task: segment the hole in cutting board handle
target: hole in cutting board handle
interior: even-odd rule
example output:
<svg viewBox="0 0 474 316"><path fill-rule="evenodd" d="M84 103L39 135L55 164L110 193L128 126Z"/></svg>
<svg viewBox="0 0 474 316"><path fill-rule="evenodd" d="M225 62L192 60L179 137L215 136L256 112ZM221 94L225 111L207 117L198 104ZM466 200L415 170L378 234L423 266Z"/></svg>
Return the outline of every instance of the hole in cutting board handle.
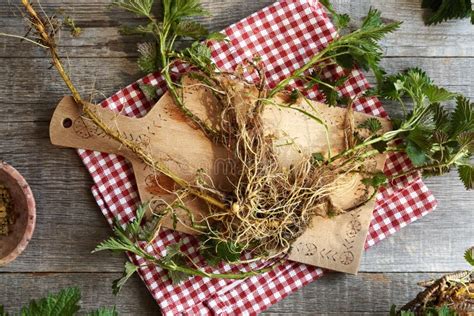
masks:
<svg viewBox="0 0 474 316"><path fill-rule="evenodd" d="M65 118L62 122L62 124L64 128L68 128L72 127L73 122L72 121L70 118Z"/></svg>

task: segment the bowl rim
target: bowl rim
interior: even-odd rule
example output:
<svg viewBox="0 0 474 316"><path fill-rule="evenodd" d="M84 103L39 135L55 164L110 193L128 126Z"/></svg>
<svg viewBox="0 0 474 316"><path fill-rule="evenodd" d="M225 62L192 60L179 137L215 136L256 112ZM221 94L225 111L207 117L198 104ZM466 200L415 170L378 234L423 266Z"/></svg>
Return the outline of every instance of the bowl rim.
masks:
<svg viewBox="0 0 474 316"><path fill-rule="evenodd" d="M19 241L15 248L8 254L4 257L0 259L0 267L7 265L13 261L25 250L31 239L35 228L36 220L36 204L34 196L31 189L29 185L23 176L13 167L4 161L0 159L0 170L5 171L7 175L13 179L20 187L26 199L27 205L27 223L22 237Z"/></svg>

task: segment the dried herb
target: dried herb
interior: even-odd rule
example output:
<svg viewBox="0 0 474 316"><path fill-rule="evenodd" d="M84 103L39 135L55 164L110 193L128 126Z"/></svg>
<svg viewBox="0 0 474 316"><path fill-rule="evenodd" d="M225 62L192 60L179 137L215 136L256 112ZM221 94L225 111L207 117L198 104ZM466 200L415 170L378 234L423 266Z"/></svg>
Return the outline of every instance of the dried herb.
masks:
<svg viewBox="0 0 474 316"><path fill-rule="evenodd" d="M425 287L425 290L421 292L411 301L398 310L395 306L392 306L390 316L416 316L420 315L433 316L446 316L469 315L474 311L474 264L473 255L474 247L465 251L465 260L472 266L471 270L449 274L435 280L431 280L418 283L421 286Z"/></svg>
<svg viewBox="0 0 474 316"><path fill-rule="evenodd" d="M82 33L82 29L76 25L75 20L69 16L68 16L66 17L65 17L63 22L65 26L69 28L71 36L75 37L79 37Z"/></svg>
<svg viewBox="0 0 474 316"><path fill-rule="evenodd" d="M9 226L13 224L14 220L12 212L13 210L13 202L10 195L9 190L4 186L0 184L0 236L4 235L8 235L10 231Z"/></svg>

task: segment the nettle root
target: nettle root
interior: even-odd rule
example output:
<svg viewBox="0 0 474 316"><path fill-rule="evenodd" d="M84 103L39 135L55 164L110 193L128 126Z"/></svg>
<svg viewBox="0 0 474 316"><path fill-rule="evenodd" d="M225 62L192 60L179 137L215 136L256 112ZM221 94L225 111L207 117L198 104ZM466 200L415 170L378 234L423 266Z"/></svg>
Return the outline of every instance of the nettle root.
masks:
<svg viewBox="0 0 474 316"><path fill-rule="evenodd" d="M315 215L329 217L349 210L334 209L330 196L338 187L341 180L350 173L360 170L362 163L352 157L328 164L323 162L316 163L311 157L301 157L300 161L286 168L279 163L272 136L265 133L261 114L265 105L258 101L264 98L266 91L263 85L251 84L244 81L223 76L218 80L211 81L215 84L210 91L218 91L219 113L219 134L212 140L225 146L237 164L236 177L233 181L233 188L231 192L220 193L210 182L203 181L202 173L199 179L199 190L222 200L228 206L224 208L209 207L209 215L197 223L193 220L195 228L204 229L206 239L214 242L232 244L237 252L250 251L254 257L267 258L288 253L292 243L306 231ZM166 205L167 213L173 209L172 205ZM204 87L209 88L209 79Z"/></svg>

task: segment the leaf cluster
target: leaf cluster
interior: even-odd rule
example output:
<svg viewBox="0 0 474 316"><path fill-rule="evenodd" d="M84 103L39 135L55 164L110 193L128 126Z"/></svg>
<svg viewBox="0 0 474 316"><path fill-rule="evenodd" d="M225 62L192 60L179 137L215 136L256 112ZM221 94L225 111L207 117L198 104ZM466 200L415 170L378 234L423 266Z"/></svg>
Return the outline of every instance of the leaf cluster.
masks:
<svg viewBox="0 0 474 316"><path fill-rule="evenodd" d="M458 316L458 314L456 310L452 309L448 306L444 305L440 307L429 307L420 314L421 313L417 313L410 311L397 311L395 305L392 305L390 312L390 316L417 316L421 315L422 316Z"/></svg>
<svg viewBox="0 0 474 316"><path fill-rule="evenodd" d="M42 316L46 315L51 316L69 316L76 315L80 309L79 302L82 297L78 288L67 288L56 294L51 294L39 300L33 300L26 306L22 308L19 314L8 314L0 304L0 316L16 315L27 316ZM100 309L87 313L88 316L119 316L115 308L100 308Z"/></svg>
<svg viewBox="0 0 474 316"><path fill-rule="evenodd" d="M470 247L472 248L467 249L464 254L464 257L467 263L471 265L474 269L474 247Z"/></svg>
<svg viewBox="0 0 474 316"><path fill-rule="evenodd" d="M124 34L141 34L148 37L149 41L138 45L138 51L140 55L138 61L138 65L141 71L148 73L159 70L168 66L170 54L174 51L176 40L180 38L191 38L195 40L207 39L223 39L224 35L219 33L210 33L203 25L196 21L190 20L190 18L208 15L208 12L203 8L198 0L162 0L162 18L160 21L152 12L154 0L115 0L112 4L115 6L133 13L139 16L147 18L147 24L132 27L128 26L121 29ZM193 53L200 53L200 51L194 50Z"/></svg>
<svg viewBox="0 0 474 316"><path fill-rule="evenodd" d="M217 239L215 236L213 238L212 233L205 236L201 237L201 241L199 250L201 255L202 255L209 265L214 266L224 261L229 263L238 262L242 254L243 249L241 245L239 245L232 241L225 241Z"/></svg>
<svg viewBox="0 0 474 316"><path fill-rule="evenodd" d="M371 8L359 29L347 35L343 36L334 43L338 43L334 50L337 56L335 58L337 64L345 69L352 70L356 65L365 70L371 70L375 75L379 82L385 73L379 64L383 56L383 50L379 42L388 34L397 30L401 23L397 22L386 24L382 21L381 14L378 10Z"/></svg>
<svg viewBox="0 0 474 316"><path fill-rule="evenodd" d="M156 227L156 221L152 220L145 224L144 221L147 205L141 205L137 210L135 218L127 224L122 226L118 222L114 228L114 235L100 243L93 252L108 250L114 252L134 254L147 261L148 264L159 266L166 272L170 280L174 283L179 283L194 275L209 277L227 278L240 279L265 272L267 269L245 272L237 274L217 274L207 273L199 269L196 263L191 260L185 253L181 251L182 244L178 242L167 247L165 255L161 257L156 257L148 253L146 249L150 242L150 236L154 235ZM219 241L212 234L208 234L206 241L202 242L199 250L206 261L212 265L216 265L223 261L231 263L238 261L241 255L242 248L234 243ZM131 262L126 261L124 268L124 272L121 278L114 281L112 287L114 294L118 294L125 283L138 271L140 267ZM161 217L155 218L159 221Z"/></svg>
<svg viewBox="0 0 474 316"><path fill-rule="evenodd" d="M427 15L425 19L425 25L431 25L441 23L441 22L453 19L463 19L469 17L471 18L471 23L474 24L474 12L472 9L472 5L471 0L422 0L422 8L430 9L431 14Z"/></svg>
<svg viewBox="0 0 474 316"><path fill-rule="evenodd" d="M304 66L287 79L282 81L271 91L270 96L274 95L285 88L293 80L297 79L302 80L312 87L317 84L319 89L325 94L327 101L330 105L334 105L340 102L348 101L340 98L336 89L346 83L347 77L343 76L335 81L330 81L323 77L320 72L321 68L336 65L342 67L347 73L351 71L356 67L360 67L364 70L371 70L375 75L378 82L381 82L385 73L381 67L380 62L383 55L383 51L380 42L385 36L397 30L401 24L400 22L386 23L382 20L380 11L371 8L358 29L351 31L348 28L350 20L349 16L337 14L330 4L328 0L322 2L332 14L335 25L339 28L340 35L331 42L322 50L317 54ZM314 69L309 76L306 72Z"/></svg>
<svg viewBox="0 0 474 316"><path fill-rule="evenodd" d="M380 94L385 98L399 101L405 113L403 118L395 123L396 131L388 132L392 135L397 134L403 142L402 146L414 165L426 175L440 175L447 172L453 167L457 167L460 178L467 189L472 189L474 180L473 166L470 161L472 157L474 145L474 104L464 97L452 93L443 88L436 86L424 72L416 67L399 74L387 77L380 88ZM442 104L455 98L456 108L450 114ZM402 99L409 98L413 103L413 108L409 113Z"/></svg>

